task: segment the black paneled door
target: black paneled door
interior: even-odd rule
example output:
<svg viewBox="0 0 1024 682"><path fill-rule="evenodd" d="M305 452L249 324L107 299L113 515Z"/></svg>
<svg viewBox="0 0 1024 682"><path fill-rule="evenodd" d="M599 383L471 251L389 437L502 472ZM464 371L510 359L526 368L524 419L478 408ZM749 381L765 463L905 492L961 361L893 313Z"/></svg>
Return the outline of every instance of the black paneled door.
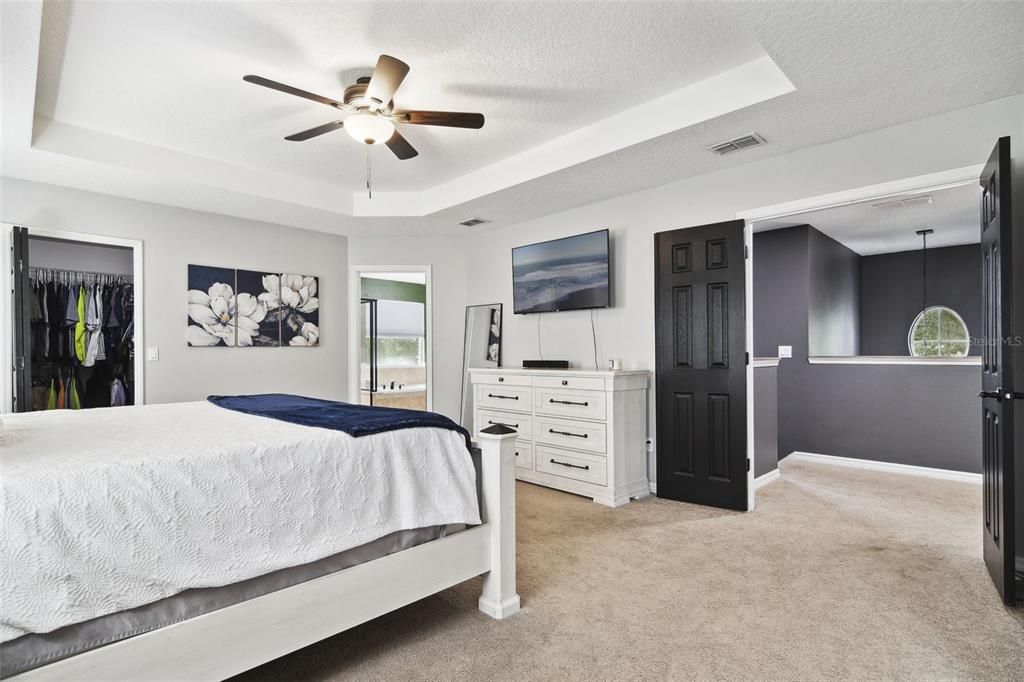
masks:
<svg viewBox="0 0 1024 682"><path fill-rule="evenodd" d="M655 234L655 249L657 448L657 493L659 497L739 510L748 509L748 471L746 405L744 221L733 221Z"/></svg>
<svg viewBox="0 0 1024 682"><path fill-rule="evenodd" d="M984 341L982 353L982 397L983 509L983 533L984 559L991 576L1005 603L1012 605L1016 603L1014 488L1014 403L1024 398L1020 387L1013 387L1012 355L1015 350L1014 340L1024 335L1024 320L1013 321L1013 265L1024 267L1024 263L1014 263L1012 241L1013 224L1011 203L1010 138L1000 138L980 178L982 190L980 213L981 233L982 293Z"/></svg>
<svg viewBox="0 0 1024 682"><path fill-rule="evenodd" d="M14 381L13 407L15 412L28 412L31 408L31 338L30 305L31 288L29 281L29 239L28 228L14 226L12 256L13 278L13 298L12 303L14 331L14 365L13 369Z"/></svg>

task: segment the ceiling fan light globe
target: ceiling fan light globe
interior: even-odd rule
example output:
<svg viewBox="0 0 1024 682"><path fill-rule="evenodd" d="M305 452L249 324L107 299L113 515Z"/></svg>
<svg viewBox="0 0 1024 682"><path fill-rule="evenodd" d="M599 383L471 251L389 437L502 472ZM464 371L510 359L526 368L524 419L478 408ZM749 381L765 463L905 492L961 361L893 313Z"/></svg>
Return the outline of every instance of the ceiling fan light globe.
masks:
<svg viewBox="0 0 1024 682"><path fill-rule="evenodd" d="M394 123L388 119L372 113L357 113L347 118L344 123L344 129L355 141L367 144L381 144L387 142L395 131Z"/></svg>

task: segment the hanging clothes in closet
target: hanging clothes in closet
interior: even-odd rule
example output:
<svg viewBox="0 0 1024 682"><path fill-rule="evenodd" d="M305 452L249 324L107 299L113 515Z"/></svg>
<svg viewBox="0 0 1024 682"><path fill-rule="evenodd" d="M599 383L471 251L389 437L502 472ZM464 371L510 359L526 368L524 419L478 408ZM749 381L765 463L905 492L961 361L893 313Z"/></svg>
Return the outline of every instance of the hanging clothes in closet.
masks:
<svg viewBox="0 0 1024 682"><path fill-rule="evenodd" d="M29 274L32 295L30 302L32 385L32 410L95 408L132 404L134 393L134 296L131 276L32 267Z"/></svg>

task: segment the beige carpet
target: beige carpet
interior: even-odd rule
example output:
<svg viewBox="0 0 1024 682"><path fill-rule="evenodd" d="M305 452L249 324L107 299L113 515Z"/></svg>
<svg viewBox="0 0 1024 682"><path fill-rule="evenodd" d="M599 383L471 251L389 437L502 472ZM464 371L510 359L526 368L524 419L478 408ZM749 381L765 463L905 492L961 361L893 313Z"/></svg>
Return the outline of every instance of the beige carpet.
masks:
<svg viewBox="0 0 1024 682"><path fill-rule="evenodd" d="M493 621L475 610L480 580L469 582L261 667L239 678L252 680L429 679L804 679L1024 679L1024 612L1007 609L1000 602L980 557L980 487L976 485L814 464L783 461L783 478L761 489L754 514L733 513L651 498L613 510L574 496L522 483L518 486L519 588L524 610L506 622Z"/></svg>

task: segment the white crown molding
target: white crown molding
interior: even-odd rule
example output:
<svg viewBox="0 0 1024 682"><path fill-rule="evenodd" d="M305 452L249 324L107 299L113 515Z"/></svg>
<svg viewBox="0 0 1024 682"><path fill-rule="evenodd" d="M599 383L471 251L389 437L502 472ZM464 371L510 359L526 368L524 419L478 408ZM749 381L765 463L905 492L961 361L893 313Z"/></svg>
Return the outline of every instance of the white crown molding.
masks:
<svg viewBox="0 0 1024 682"><path fill-rule="evenodd" d="M363 190L353 191L323 182L239 166L35 115L43 3L3 3L0 7L0 28L3 46L3 165L1 175L107 193L116 192L119 196L334 232L362 229L360 218L410 218L427 216L664 135L794 91L793 84L767 55L634 107L470 173L418 192L376 192L371 201Z"/></svg>
<svg viewBox="0 0 1024 682"><path fill-rule="evenodd" d="M358 216L419 216L426 215L556 172L646 141L794 91L795 87L768 55L609 117L463 176L418 193L415 198L393 193L377 193L371 201L364 193L353 194L354 214Z"/></svg>

